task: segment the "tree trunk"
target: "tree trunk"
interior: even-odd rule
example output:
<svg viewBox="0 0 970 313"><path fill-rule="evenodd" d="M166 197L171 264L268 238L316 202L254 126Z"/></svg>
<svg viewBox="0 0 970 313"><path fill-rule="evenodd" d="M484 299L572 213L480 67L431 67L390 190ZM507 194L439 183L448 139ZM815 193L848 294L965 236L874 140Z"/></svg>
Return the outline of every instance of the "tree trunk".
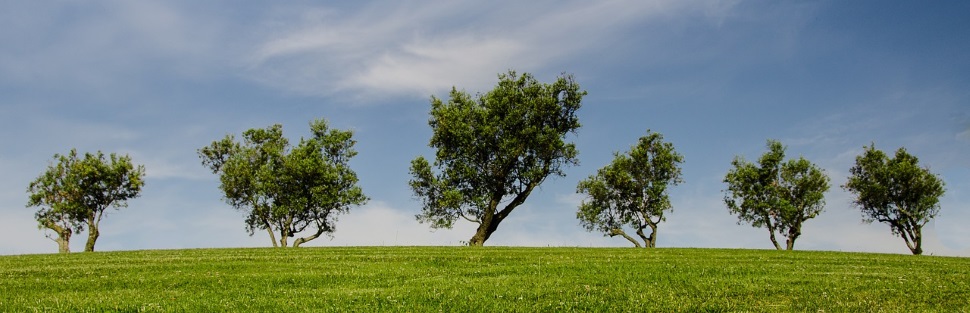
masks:
<svg viewBox="0 0 970 313"><path fill-rule="evenodd" d="M644 214L643 219L644 217L645 223L651 228L651 234L645 238L646 247L651 248L655 248L658 234L658 224L662 219L662 213L658 218L656 222L648 216ZM640 234L643 238L642 228Z"/></svg>
<svg viewBox="0 0 970 313"><path fill-rule="evenodd" d="M652 233L650 237L646 236L643 230L645 226L646 225L642 225L637 229L636 233L643 241L645 245L646 248L651 248L651 238L653 235Z"/></svg>
<svg viewBox="0 0 970 313"><path fill-rule="evenodd" d="M800 225L796 225L789 229L789 234L787 235L786 248L788 251L792 251L795 241L800 235Z"/></svg>
<svg viewBox="0 0 970 313"><path fill-rule="evenodd" d="M632 237L628 235L621 229L617 228L610 231L609 236L612 237L617 236L621 236L632 243L633 243L636 248L642 248L641 244Z"/></svg>
<svg viewBox="0 0 970 313"><path fill-rule="evenodd" d="M654 248L656 247L657 235L657 225L654 223L650 223L649 225L651 229L651 233L649 237L649 242L647 246L650 248Z"/></svg>
<svg viewBox="0 0 970 313"><path fill-rule="evenodd" d="M85 252L93 252L95 247L96 240L97 240L100 234L98 226L96 224L92 224L88 226L88 237L87 241L85 245Z"/></svg>
<svg viewBox="0 0 970 313"><path fill-rule="evenodd" d="M494 231L497 227L498 221L496 219L495 212L502 196L493 196L493 199L490 201L489 206L480 220L479 226L476 230L476 232L470 239L468 243L469 246L481 247Z"/></svg>
<svg viewBox="0 0 970 313"><path fill-rule="evenodd" d="M499 204L505 195L500 193L494 194L484 215L480 220L480 224L475 233L468 242L469 246L483 246L484 243L497 228L500 223L517 207L522 204L536 186L535 181L526 186L525 190L520 193L500 211L496 213Z"/></svg>
<svg viewBox="0 0 970 313"><path fill-rule="evenodd" d="M58 244L59 253L65 254L70 252L70 248L69 243L72 233L71 228L62 227L55 223L50 221L46 221L43 225L45 227L52 230L57 234L57 238L53 238L49 235L45 236L54 241Z"/></svg>
<svg viewBox="0 0 970 313"><path fill-rule="evenodd" d="M90 212L87 218L88 234L88 238L86 243L84 252L94 252L95 244L100 235L99 228L99 224L103 211L99 211L95 210L97 211Z"/></svg>
<svg viewBox="0 0 970 313"><path fill-rule="evenodd" d="M917 225L912 228L912 230L904 230L900 232L900 234L906 242L907 246L911 251L913 255L921 255L923 251L921 247L921 226Z"/></svg>
<svg viewBox="0 0 970 313"><path fill-rule="evenodd" d="M776 239L775 230L773 223L772 225L769 219L767 222L766 220L766 225L769 231L770 237L770 239L772 243L777 250L783 250Z"/></svg>
<svg viewBox="0 0 970 313"><path fill-rule="evenodd" d="M69 242L71 234L72 233L68 232L65 234L58 234L58 237L54 240L57 242L59 249L59 253L64 254L70 253L70 249Z"/></svg>
<svg viewBox="0 0 970 313"><path fill-rule="evenodd" d="M287 239L288 241L289 234L283 229L281 229L280 232L279 247L284 248L288 246Z"/></svg>
<svg viewBox="0 0 970 313"><path fill-rule="evenodd" d="M301 244L308 242L317 238L324 232L323 229L318 226L318 228L317 232L312 235L307 237L303 237L299 238L294 241L293 246L294 248L298 248Z"/></svg>
<svg viewBox="0 0 970 313"><path fill-rule="evenodd" d="M489 238L492 233L497 227L492 227L493 223L491 217L487 218L488 222L484 217L482 222L477 229L475 234L471 237L468 243L469 246L474 246L479 247L483 246L485 241Z"/></svg>

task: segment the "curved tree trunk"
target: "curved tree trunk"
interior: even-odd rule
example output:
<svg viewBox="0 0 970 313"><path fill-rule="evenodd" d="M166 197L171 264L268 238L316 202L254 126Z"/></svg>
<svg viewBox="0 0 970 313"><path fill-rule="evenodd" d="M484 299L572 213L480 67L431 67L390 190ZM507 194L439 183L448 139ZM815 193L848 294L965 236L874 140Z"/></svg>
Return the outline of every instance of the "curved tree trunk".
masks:
<svg viewBox="0 0 970 313"><path fill-rule="evenodd" d="M106 206L103 208L95 208L92 212L88 213L87 221L88 231L88 237L87 241L85 245L85 252L94 252L95 244L100 235L99 226L100 221L103 217L103 213L106 208Z"/></svg>
<svg viewBox="0 0 970 313"><path fill-rule="evenodd" d="M902 231L900 233L913 255L921 255L923 251L921 247L921 226L917 225L910 229L905 229Z"/></svg>
<svg viewBox="0 0 970 313"><path fill-rule="evenodd" d="M308 242L317 238L321 236L324 232L323 228L319 227L318 227L316 232L312 235L307 237L303 237L299 238L294 241L293 246L295 248L300 247L301 244Z"/></svg>
<svg viewBox="0 0 970 313"><path fill-rule="evenodd" d="M46 236L54 241L58 244L58 252L62 254L70 253L70 248L69 243L72 233L70 229L60 226L52 222L48 222L44 223L44 227L53 230L57 234L57 238L53 238L52 239L50 235Z"/></svg>
<svg viewBox="0 0 970 313"><path fill-rule="evenodd" d="M493 196L485 213L480 219L480 224L475 233L468 242L469 246L483 246L484 243L497 228L500 223L517 207L522 204L531 193L537 183L533 182L526 186L525 190L521 193L516 195L516 197L501 210L496 213L498 206L505 194L497 194Z"/></svg>
<svg viewBox="0 0 970 313"><path fill-rule="evenodd" d="M616 228L617 229L612 229L609 234L610 237L619 236L621 236L632 243L633 243L636 248L642 248L641 244L632 237L626 234L622 229Z"/></svg>
<svg viewBox="0 0 970 313"><path fill-rule="evenodd" d="M482 222L476 230L476 232L470 239L468 243L469 246L475 246L479 247L484 245L484 243L497 228L498 221L494 221L494 217L488 216L482 219Z"/></svg>
<svg viewBox="0 0 970 313"><path fill-rule="evenodd" d="M94 252L95 244L100 235L99 228L97 223L89 223L88 228L88 236L87 241L85 245L85 252Z"/></svg>
<svg viewBox="0 0 970 313"><path fill-rule="evenodd" d="M783 250L776 239L775 230L775 228L770 219L766 221L766 225L769 231L770 237L770 239L772 243L777 250Z"/></svg>
<svg viewBox="0 0 970 313"><path fill-rule="evenodd" d="M649 237L643 231L646 225L641 225L637 230L636 232L640 238L644 241L646 249L647 248L651 248L655 247L655 232L654 227L650 227L653 230Z"/></svg>

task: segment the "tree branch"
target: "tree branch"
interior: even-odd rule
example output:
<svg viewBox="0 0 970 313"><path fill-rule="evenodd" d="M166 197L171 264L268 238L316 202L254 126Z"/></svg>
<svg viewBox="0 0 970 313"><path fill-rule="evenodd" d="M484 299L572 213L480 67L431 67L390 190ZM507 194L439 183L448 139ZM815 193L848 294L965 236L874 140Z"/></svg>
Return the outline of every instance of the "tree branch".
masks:
<svg viewBox="0 0 970 313"><path fill-rule="evenodd" d="M636 248L642 248L641 244L632 237L626 234L622 229L618 228L614 228L607 234L611 237L617 236L621 236L632 243L633 243Z"/></svg>

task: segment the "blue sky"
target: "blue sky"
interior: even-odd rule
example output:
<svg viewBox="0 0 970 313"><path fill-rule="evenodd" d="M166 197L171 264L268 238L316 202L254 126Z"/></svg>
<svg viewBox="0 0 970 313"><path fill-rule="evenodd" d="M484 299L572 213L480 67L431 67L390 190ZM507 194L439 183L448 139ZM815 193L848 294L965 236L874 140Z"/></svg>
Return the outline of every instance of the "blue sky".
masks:
<svg viewBox="0 0 970 313"><path fill-rule="evenodd" d="M904 243L881 224L865 225L842 186L856 157L869 142L888 152L904 146L947 182L940 215L924 229L927 254L970 256L970 134L970 3L962 1L909 2L859 1L587 1L326 1L247 2L225 1L10 1L0 4L0 230L0 254L54 253L57 246L35 227L34 208L25 208L27 184L43 171L54 154L71 150L125 153L148 169L143 195L104 219L98 250L270 246L265 233L247 236L241 214L222 202L217 179L202 166L195 150L226 135L281 122L288 137L307 136L309 120L326 117L334 127L354 130L359 154L352 163L371 202L340 218L334 238L311 241L310 246L357 245L456 245L472 236L473 224L460 224L453 230L433 230L413 220L420 207L407 186L409 161L419 155L431 156L427 121L430 95L444 97L452 86L472 92L487 91L497 82L496 74L513 69L550 82L561 72L572 73L588 94L579 115L583 126L575 136L581 165L567 169L567 176L549 180L503 223L487 244L535 246L628 246L625 240L584 232L576 219L576 183L609 162L614 151L625 151L648 129L661 133L685 156L684 183L670 191L674 210L660 227L658 247L771 248L766 230L738 224L723 205L722 180L736 154L755 160L769 137L786 143L790 157L804 156L824 168L832 181L824 213L807 223L795 249L908 253ZM73 251L83 248L83 237L74 238Z"/></svg>

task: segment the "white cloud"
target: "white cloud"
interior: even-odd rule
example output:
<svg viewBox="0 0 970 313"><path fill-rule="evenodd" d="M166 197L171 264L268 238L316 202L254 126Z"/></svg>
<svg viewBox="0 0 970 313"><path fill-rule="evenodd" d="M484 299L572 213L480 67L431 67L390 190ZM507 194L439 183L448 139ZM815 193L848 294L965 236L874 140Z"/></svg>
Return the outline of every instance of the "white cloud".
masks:
<svg viewBox="0 0 970 313"><path fill-rule="evenodd" d="M467 223L457 223L453 229L432 230L428 225L418 223L413 216L418 212L410 212L397 208L392 207L382 201L372 200L367 205L353 209L347 214L339 217L333 239L319 238L306 244L308 246L381 246L404 245L424 245L447 246L460 245L462 241L467 241L474 232L474 225Z"/></svg>
<svg viewBox="0 0 970 313"><path fill-rule="evenodd" d="M304 94L327 95L343 91L370 93L413 94L423 96L457 86L474 92L493 81L496 74L512 68L533 72L590 49L607 49L608 45L626 41L624 28L635 22L655 17L667 18L688 12L698 11L713 19L725 12L732 2L710 1L688 4L681 1L612 1L584 2L556 3L558 4L517 2L462 6L438 3L378 4L351 16L343 16L343 12L331 10L300 13L298 19L289 14L277 18L298 21L291 29L273 33L251 53L250 61L254 79L273 86ZM550 71L554 73L568 69L560 68Z"/></svg>

